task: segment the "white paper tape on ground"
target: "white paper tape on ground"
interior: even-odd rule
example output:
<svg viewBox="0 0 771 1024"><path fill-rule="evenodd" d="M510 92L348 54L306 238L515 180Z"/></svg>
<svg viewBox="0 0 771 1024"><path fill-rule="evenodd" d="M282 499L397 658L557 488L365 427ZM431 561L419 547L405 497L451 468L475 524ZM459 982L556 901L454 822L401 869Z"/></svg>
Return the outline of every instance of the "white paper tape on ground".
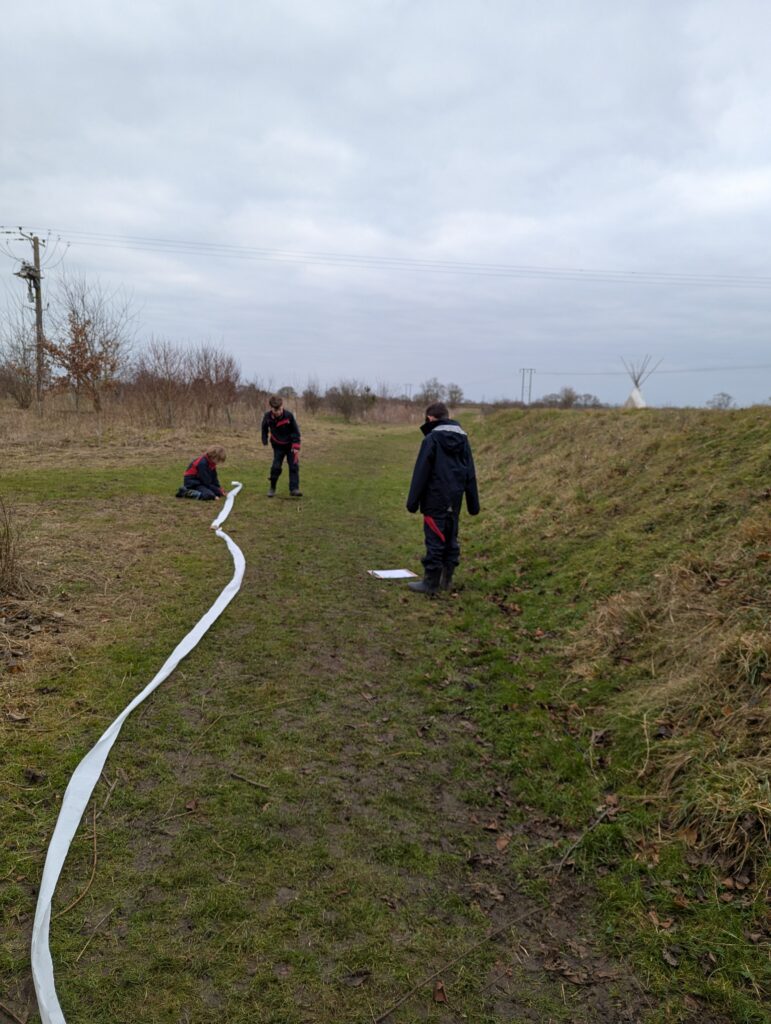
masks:
<svg viewBox="0 0 771 1024"><path fill-rule="evenodd" d="M52 898L73 837L102 771L108 755L127 717L167 678L182 659L192 650L239 591L245 568L245 559L240 549L220 527L231 511L235 497L243 485L234 481L223 510L211 525L226 543L234 561L234 574L213 605L178 645L156 675L113 722L77 766L67 787L45 861L33 927L31 950L32 971L42 1024L66 1024L55 988L53 965L49 944Z"/></svg>

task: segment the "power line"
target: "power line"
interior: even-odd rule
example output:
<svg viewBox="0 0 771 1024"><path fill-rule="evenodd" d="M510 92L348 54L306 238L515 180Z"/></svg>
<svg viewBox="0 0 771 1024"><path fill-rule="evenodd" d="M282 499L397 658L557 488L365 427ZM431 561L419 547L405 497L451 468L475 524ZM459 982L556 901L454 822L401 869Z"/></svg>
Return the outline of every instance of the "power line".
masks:
<svg viewBox="0 0 771 1024"><path fill-rule="evenodd" d="M276 249L216 242L78 231L59 231L80 245L170 255L186 255L292 264L346 267L350 268L544 280L557 280L599 283L609 283L764 289L771 287L771 276L753 275L724 275L681 272L647 271L474 262L315 251Z"/></svg>
<svg viewBox="0 0 771 1024"><path fill-rule="evenodd" d="M762 370L771 370L771 363L750 366L734 366L702 367L675 369L656 369L656 374L682 374ZM616 371L574 371L566 370L560 371L539 369L535 371L541 376L582 377L604 377L621 376L626 377L630 375L626 372Z"/></svg>

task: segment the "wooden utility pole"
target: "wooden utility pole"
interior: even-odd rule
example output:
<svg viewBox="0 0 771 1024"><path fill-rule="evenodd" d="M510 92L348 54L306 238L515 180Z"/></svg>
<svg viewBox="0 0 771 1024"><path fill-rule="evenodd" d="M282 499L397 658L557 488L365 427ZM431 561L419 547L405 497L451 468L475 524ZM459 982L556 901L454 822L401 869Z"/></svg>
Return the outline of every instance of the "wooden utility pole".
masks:
<svg viewBox="0 0 771 1024"><path fill-rule="evenodd" d="M40 245L38 236L32 235L34 269L35 273L32 282L35 294L36 338L36 395L38 414L42 413L44 367L44 343L43 322L40 253Z"/></svg>
<svg viewBox="0 0 771 1024"><path fill-rule="evenodd" d="M22 259L20 269L13 274L26 282L30 299L34 300L36 331L36 401L38 414L42 416L43 389L45 370L45 343L43 326L42 277L40 254L41 241L36 234L29 234L19 228L17 237L30 242L33 250L33 264Z"/></svg>

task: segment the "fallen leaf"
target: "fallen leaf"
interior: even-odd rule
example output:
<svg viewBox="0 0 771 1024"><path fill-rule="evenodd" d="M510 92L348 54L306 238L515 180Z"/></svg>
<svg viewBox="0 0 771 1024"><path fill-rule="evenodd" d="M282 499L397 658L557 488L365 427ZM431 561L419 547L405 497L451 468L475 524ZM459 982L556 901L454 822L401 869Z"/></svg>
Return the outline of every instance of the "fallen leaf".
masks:
<svg viewBox="0 0 771 1024"><path fill-rule="evenodd" d="M433 993L433 1000L437 1003L447 1003L447 996L445 991L444 984L442 980L437 979L434 986Z"/></svg>
<svg viewBox="0 0 771 1024"><path fill-rule="evenodd" d="M670 949L666 948L662 951L662 957L664 961L668 964L673 967L679 966L679 959Z"/></svg>
<svg viewBox="0 0 771 1024"><path fill-rule="evenodd" d="M497 838L495 844L497 849L502 852L507 848L510 843L512 837L509 833L504 833Z"/></svg>
<svg viewBox="0 0 771 1024"><path fill-rule="evenodd" d="M371 971L365 969L364 969L353 972L343 978L344 983L350 987L358 987L364 984L371 976Z"/></svg>
<svg viewBox="0 0 771 1024"><path fill-rule="evenodd" d="M190 800L185 804L185 809L191 812L193 812L197 809L198 805L198 800L194 798Z"/></svg>
<svg viewBox="0 0 771 1024"><path fill-rule="evenodd" d="M690 826L681 830L677 833L677 837L681 839L687 846L695 846L698 840L698 829L694 826Z"/></svg>
<svg viewBox="0 0 771 1024"><path fill-rule="evenodd" d="M492 820L482 827L487 831L497 832L499 829L499 824L494 820Z"/></svg>

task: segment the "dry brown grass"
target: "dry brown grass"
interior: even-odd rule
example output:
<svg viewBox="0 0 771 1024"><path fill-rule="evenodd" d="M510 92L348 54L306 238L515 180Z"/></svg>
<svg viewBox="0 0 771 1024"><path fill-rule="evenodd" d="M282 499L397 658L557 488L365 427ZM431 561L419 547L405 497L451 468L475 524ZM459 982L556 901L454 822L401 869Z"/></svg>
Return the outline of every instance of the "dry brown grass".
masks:
<svg viewBox="0 0 771 1024"><path fill-rule="evenodd" d="M572 650L576 671L584 678L630 661L642 678L618 698L612 711L654 725L644 773L666 799L662 825L670 832L689 836L696 847L727 870L739 870L766 857L771 824L771 588L769 584L771 525L765 507L745 519L733 534L731 546L706 559L675 564L658 573L648 589L616 594L600 605Z"/></svg>
<svg viewBox="0 0 771 1024"><path fill-rule="evenodd" d="M252 402L238 402L228 409L214 409L208 423L203 421L199 411L192 407L181 411L173 427L159 426L152 414L140 403L107 397L101 413L85 408L75 409L68 395L49 395L46 400L42 419L33 409L19 410L10 399L0 399L0 442L13 454L29 454L30 450L68 449L74 445L100 446L104 444L118 444L129 446L148 440L178 436L250 433L258 434L266 405ZM353 421L378 425L417 424L423 420L423 409L415 404L396 400L380 400L367 410L365 417ZM303 429L306 423L334 419L328 412L310 413L299 399L286 402L299 416Z"/></svg>
<svg viewBox="0 0 771 1024"><path fill-rule="evenodd" d="M0 494L0 602L22 597L30 592L30 583L24 570L21 552L20 530L16 515Z"/></svg>

